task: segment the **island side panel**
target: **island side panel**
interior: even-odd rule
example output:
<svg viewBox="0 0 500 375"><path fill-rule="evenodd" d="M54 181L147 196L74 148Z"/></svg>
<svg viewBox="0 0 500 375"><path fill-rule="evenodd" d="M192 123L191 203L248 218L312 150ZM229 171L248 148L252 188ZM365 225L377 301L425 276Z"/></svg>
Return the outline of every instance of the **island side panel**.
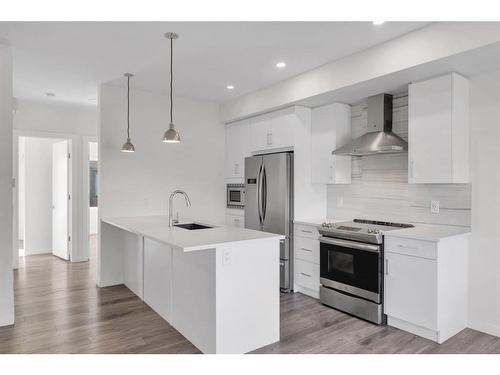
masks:
<svg viewBox="0 0 500 375"><path fill-rule="evenodd" d="M123 261L124 283L127 287L129 289L140 298L143 299L143 261L144 257L143 254L144 240L143 236L138 235L125 231L121 231L124 238L123 255Z"/></svg>
<svg viewBox="0 0 500 375"><path fill-rule="evenodd" d="M143 237L119 228L107 223L101 222L101 240L100 253L98 257L98 287L105 287L123 284L127 286L131 291L142 299L143 295Z"/></svg>
<svg viewBox="0 0 500 375"><path fill-rule="evenodd" d="M279 246L279 237L269 239L261 239L217 248L217 286L216 290L217 302L217 353L245 353L275 342L279 341L280 335Z"/></svg>
<svg viewBox="0 0 500 375"><path fill-rule="evenodd" d="M100 243L97 262L97 266L98 270L97 275L97 285L100 287L104 287L122 284L124 283L123 262L123 253L124 241L123 230L101 221L100 239Z"/></svg>
<svg viewBox="0 0 500 375"><path fill-rule="evenodd" d="M172 269L171 324L203 353L216 353L216 296L215 281L216 277L215 256L215 249L210 249L187 252L174 248L172 254Z"/></svg>
<svg viewBox="0 0 500 375"><path fill-rule="evenodd" d="M148 238L144 238L144 301L164 319L171 323L171 317L172 263L172 248L166 244L155 241Z"/></svg>

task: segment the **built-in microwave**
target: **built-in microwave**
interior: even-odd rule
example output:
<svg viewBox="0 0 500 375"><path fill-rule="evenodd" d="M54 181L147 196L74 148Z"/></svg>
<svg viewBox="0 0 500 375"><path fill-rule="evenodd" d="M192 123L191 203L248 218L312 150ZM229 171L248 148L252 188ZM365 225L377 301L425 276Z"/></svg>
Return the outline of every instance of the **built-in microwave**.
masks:
<svg viewBox="0 0 500 375"><path fill-rule="evenodd" d="M244 184L227 184L227 208L232 208L243 209L245 205L245 189Z"/></svg>

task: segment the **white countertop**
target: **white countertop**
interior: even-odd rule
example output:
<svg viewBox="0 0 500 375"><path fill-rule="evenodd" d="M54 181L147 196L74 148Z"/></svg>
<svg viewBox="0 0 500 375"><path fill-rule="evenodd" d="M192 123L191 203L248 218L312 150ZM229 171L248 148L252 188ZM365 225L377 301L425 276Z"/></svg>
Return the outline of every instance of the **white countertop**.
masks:
<svg viewBox="0 0 500 375"><path fill-rule="evenodd" d="M321 226L321 224L325 222L336 223L346 221L350 221L349 219L333 218L310 218L308 219L298 219L294 220L294 224L316 226Z"/></svg>
<svg viewBox="0 0 500 375"><path fill-rule="evenodd" d="M450 237L470 234L470 228L441 225L418 224L414 224L416 227L410 228L393 230L385 232L384 235L390 237L406 238L427 241L438 242L443 239Z"/></svg>
<svg viewBox="0 0 500 375"><path fill-rule="evenodd" d="M132 233L144 236L164 243L170 246L186 251L193 251L213 248L231 243L235 243L267 238L277 238L282 239L286 237L281 235L225 225L217 225L212 228L196 230L189 230L177 227L168 227L168 216L142 216L140 217L131 217L109 218L101 219L101 221ZM194 221L198 224L211 225L200 222ZM181 221L181 224L192 221Z"/></svg>

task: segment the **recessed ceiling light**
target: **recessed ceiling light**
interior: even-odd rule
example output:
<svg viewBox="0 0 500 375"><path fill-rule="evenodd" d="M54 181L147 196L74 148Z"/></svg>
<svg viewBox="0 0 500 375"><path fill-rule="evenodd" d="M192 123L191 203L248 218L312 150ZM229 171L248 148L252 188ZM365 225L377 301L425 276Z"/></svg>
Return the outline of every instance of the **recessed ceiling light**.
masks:
<svg viewBox="0 0 500 375"><path fill-rule="evenodd" d="M385 21L379 21L381 20L377 21L373 21L373 24L376 25L381 25L385 23Z"/></svg>
<svg viewBox="0 0 500 375"><path fill-rule="evenodd" d="M286 67L286 63L284 62L278 62L276 65L277 68L282 69Z"/></svg>
<svg viewBox="0 0 500 375"><path fill-rule="evenodd" d="M229 90L233 90L235 87L232 85L228 85L225 87Z"/></svg>
<svg viewBox="0 0 500 375"><path fill-rule="evenodd" d="M56 94L51 92L47 92L46 95L48 97L55 97L56 95Z"/></svg>

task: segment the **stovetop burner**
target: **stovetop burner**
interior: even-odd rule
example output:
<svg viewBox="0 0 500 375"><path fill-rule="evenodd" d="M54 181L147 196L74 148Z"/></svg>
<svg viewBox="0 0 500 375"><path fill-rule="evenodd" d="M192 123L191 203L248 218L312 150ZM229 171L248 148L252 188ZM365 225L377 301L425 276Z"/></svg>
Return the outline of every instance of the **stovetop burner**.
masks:
<svg viewBox="0 0 500 375"><path fill-rule="evenodd" d="M321 234L328 237L334 237L364 242L380 244L383 243L383 234L387 231L413 227L413 225L409 224L380 221L360 219L355 219L351 222L331 223L324 222L319 229Z"/></svg>

